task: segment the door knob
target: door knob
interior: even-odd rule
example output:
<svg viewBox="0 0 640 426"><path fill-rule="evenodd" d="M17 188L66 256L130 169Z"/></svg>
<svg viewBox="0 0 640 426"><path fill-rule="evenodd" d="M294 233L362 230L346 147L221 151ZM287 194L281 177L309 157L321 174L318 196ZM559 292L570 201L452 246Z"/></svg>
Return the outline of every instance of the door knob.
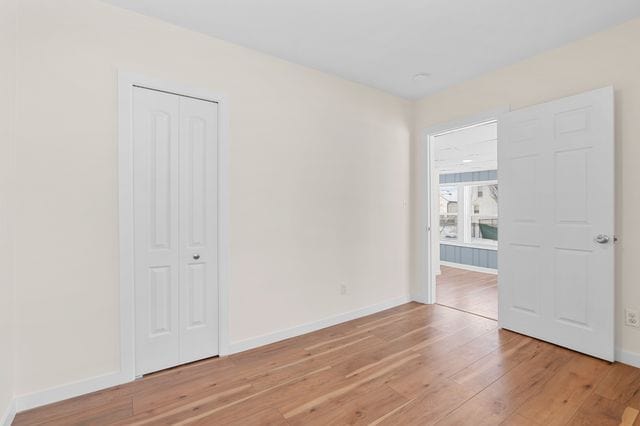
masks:
<svg viewBox="0 0 640 426"><path fill-rule="evenodd" d="M602 234L598 234L594 239L595 242L601 244L605 244L609 242L610 241L610 237L606 235Z"/></svg>
<svg viewBox="0 0 640 426"><path fill-rule="evenodd" d="M193 255L193 259L196 260L200 259L200 255L196 253L196 254Z"/></svg>

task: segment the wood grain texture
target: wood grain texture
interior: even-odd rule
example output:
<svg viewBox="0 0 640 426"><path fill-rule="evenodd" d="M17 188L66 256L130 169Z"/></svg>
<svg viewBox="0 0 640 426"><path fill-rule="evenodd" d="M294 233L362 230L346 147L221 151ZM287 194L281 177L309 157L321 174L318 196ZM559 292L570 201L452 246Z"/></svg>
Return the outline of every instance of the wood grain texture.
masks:
<svg viewBox="0 0 640 426"><path fill-rule="evenodd" d="M445 266L441 266L441 274L436 277L436 303L492 319L498 319L498 298L497 275L471 271L462 269Z"/></svg>
<svg viewBox="0 0 640 426"><path fill-rule="evenodd" d="M524 336L497 328L495 321L443 306L410 303L386 311L263 347L224 358L214 358L149 375L135 382L17 414L14 425L327 425L332 424L411 425L527 425L548 424L639 425L640 391L640 370L621 364L611 364Z"/></svg>

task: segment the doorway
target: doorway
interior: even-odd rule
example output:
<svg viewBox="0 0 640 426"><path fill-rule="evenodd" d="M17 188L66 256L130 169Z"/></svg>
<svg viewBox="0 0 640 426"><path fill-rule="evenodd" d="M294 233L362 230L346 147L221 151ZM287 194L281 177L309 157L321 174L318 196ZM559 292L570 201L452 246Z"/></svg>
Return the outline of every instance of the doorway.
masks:
<svg viewBox="0 0 640 426"><path fill-rule="evenodd" d="M485 121L450 129L429 135L432 155L430 167L432 182L431 212L438 212L434 220L435 228L431 263L434 273L437 303L456 309L496 320L498 316L497 258L498 243L497 119Z"/></svg>
<svg viewBox="0 0 640 426"><path fill-rule="evenodd" d="M615 213L614 146L614 92L611 86L495 115L428 130L424 143L425 175L421 187L419 223L426 231L419 253L424 253L424 263L419 263L426 279L426 297L419 296L427 303L438 303L437 278L446 264L440 257L441 238L456 240L452 252L455 260L479 259L466 244L475 237L474 224L468 220L475 212L473 189L466 187L467 179L453 178L456 189L449 188L447 201L439 205L441 182L442 171L436 164L438 139L479 127L495 120L500 138L497 142L499 193L499 213L494 230L479 222L480 235L483 240L494 231L499 239L499 253L495 267L499 265L498 296L498 319L501 327L610 361L614 360L615 277L614 224ZM480 266L473 264L471 272L483 272Z"/></svg>

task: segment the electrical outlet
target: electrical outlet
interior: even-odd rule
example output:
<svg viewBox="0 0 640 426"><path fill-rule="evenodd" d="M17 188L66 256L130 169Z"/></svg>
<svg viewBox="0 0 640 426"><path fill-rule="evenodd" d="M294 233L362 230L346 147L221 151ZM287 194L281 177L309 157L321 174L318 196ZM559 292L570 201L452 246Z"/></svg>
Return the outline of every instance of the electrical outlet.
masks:
<svg viewBox="0 0 640 426"><path fill-rule="evenodd" d="M347 293L347 288L346 284L341 284L340 287L340 294L342 295L346 295Z"/></svg>
<svg viewBox="0 0 640 426"><path fill-rule="evenodd" d="M640 328L640 320L639 313L637 309L630 308L626 308L625 311L625 325L638 328L639 326Z"/></svg>

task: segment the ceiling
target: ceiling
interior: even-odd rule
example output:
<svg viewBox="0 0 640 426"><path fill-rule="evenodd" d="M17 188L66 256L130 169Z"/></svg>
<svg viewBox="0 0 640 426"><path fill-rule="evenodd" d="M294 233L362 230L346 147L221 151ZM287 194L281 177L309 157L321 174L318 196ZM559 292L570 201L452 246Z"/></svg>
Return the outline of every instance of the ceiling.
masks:
<svg viewBox="0 0 640 426"><path fill-rule="evenodd" d="M294 62L327 72L407 98L416 99L483 73L550 49L640 15L640 0L325 0L104 0L104 1ZM412 78L419 73L429 73L429 77L416 81Z"/></svg>
<svg viewBox="0 0 640 426"><path fill-rule="evenodd" d="M434 137L434 165L440 174L493 170L497 170L497 122L489 123L466 128Z"/></svg>

